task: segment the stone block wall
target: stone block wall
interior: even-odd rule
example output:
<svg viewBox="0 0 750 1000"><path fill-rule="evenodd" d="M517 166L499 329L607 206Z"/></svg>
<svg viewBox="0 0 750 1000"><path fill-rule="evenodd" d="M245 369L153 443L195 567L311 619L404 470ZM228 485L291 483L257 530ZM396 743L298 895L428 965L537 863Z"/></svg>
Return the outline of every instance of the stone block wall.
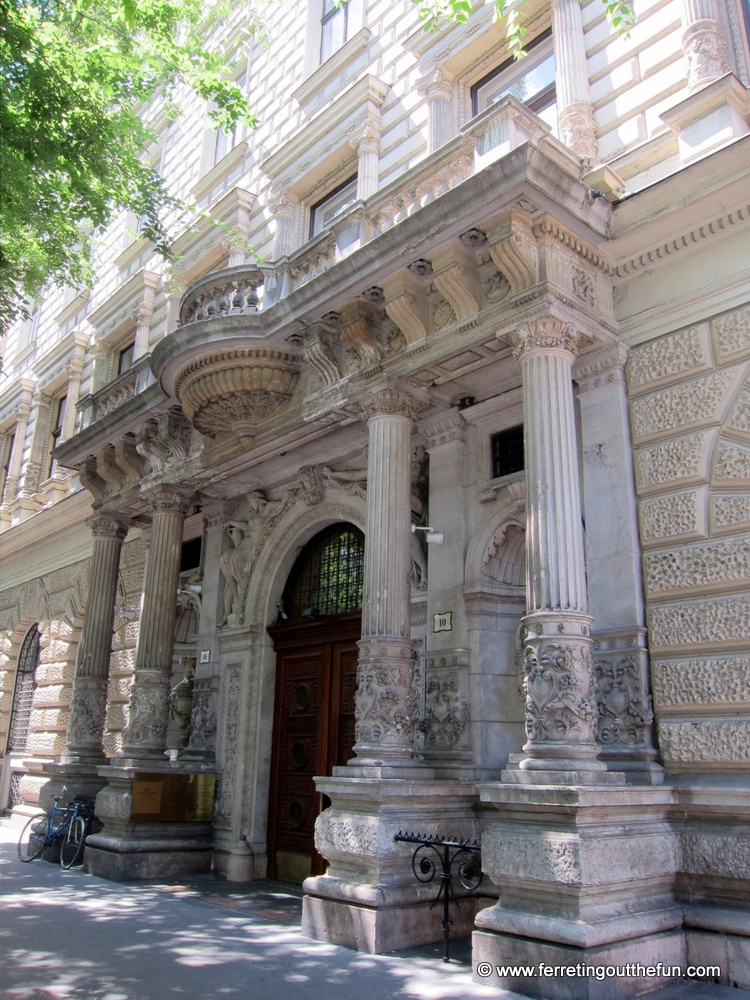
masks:
<svg viewBox="0 0 750 1000"><path fill-rule="evenodd" d="M750 764L750 597L747 586L750 569L750 307L745 306L632 349L628 371L633 436L654 693L660 747L665 766L672 772L749 772Z"/></svg>

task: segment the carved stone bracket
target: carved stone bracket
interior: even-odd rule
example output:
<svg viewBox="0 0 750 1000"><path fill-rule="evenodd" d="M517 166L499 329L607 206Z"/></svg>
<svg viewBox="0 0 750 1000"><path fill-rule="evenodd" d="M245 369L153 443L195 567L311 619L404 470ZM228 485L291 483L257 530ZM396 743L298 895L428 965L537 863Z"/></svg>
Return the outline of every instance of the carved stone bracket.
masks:
<svg viewBox="0 0 750 1000"><path fill-rule="evenodd" d="M438 290L451 305L458 321L464 322L477 314L481 306L481 295L476 260L472 251L462 243L454 241L434 252L432 256L435 284Z"/></svg>
<svg viewBox="0 0 750 1000"><path fill-rule="evenodd" d="M530 221L519 211L512 209L504 224L497 228L488 236L490 243L489 250L493 261L498 269L508 280L513 295L518 295L526 291L537 282L536 256Z"/></svg>
<svg viewBox="0 0 750 1000"><path fill-rule="evenodd" d="M407 270L400 272L383 282L383 287L387 314L396 324L402 332L409 348L422 344L426 339L429 331L426 290L420 279Z"/></svg>

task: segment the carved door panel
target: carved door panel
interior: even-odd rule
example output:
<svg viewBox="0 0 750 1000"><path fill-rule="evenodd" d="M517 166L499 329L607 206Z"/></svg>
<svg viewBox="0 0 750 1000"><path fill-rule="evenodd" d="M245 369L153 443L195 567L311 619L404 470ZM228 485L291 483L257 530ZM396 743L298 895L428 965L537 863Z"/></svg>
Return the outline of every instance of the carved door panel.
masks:
<svg viewBox="0 0 750 1000"><path fill-rule="evenodd" d="M354 703L356 691L357 649L360 621L358 616L347 616L345 621L332 624L318 622L270 629L277 648L277 671L268 836L270 877L299 882L309 875L322 873L325 861L314 849L314 823L325 803L315 789L313 776L330 774L334 765L346 763L351 757L354 740Z"/></svg>

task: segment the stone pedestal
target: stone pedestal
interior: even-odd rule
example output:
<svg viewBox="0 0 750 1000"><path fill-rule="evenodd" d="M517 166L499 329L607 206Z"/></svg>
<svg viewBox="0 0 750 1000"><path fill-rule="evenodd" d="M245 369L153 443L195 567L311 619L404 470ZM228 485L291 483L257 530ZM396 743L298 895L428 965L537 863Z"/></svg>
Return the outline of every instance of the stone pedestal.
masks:
<svg viewBox="0 0 750 1000"><path fill-rule="evenodd" d="M211 821L211 801L203 811L204 819L171 821L160 818L156 797L152 797L153 822L144 816L143 806L134 795L134 783L145 776L134 768L113 766L99 769L101 776L108 784L96 797L96 816L104 825L102 832L87 838L84 862L86 872L115 881L160 878L208 873L211 869L213 840ZM195 775L195 780L213 776L204 771L193 771L168 765L149 767L148 778L157 778L151 785L157 785L159 777L167 778L174 775Z"/></svg>
<svg viewBox="0 0 750 1000"><path fill-rule="evenodd" d="M411 867L412 848L393 839L401 831L472 842L478 835L473 784L435 780L434 770L417 762L414 755L415 700L410 615L411 591L411 440L415 400L391 387L373 391L364 409L369 431L367 509L362 623L356 704L355 757L344 767L335 767L333 777L316 777L316 790L329 798L332 804L317 818L315 832L316 847L330 865L326 875L306 879L302 930L314 937L372 953L384 952L441 939L441 917L429 908L439 887L419 884ZM463 914L456 917L455 933L468 932L476 903L467 901Z"/></svg>
<svg viewBox="0 0 750 1000"><path fill-rule="evenodd" d="M679 861L677 845L666 816L675 803L673 790L661 787L580 787L489 784L479 786L480 798L499 809L482 835L482 865L500 891L500 902L479 914L473 940L473 964L490 963L493 975L476 980L549 1000L615 1000L653 989L685 968L685 946L681 909L673 901L672 885ZM497 976L497 966L533 966L534 974ZM573 971L544 974L541 966L573 967ZM636 967L663 965L663 969L651 976ZM629 966L622 974L606 973L605 966Z"/></svg>
<svg viewBox="0 0 750 1000"><path fill-rule="evenodd" d="M316 779L316 787L331 799L332 805L321 814L316 823L316 846L331 864L325 875L306 879L302 931L310 936L372 954L388 952L441 939L442 904L429 911L439 889L439 874L432 883L420 884L412 871L413 844L397 843L394 839L398 833L413 832L471 841L479 837L479 821L473 816L474 786L433 780L424 768L398 769L405 776L395 779L377 768L336 767L334 777ZM489 902L485 896L462 899L460 911L451 906L452 937L466 936L471 931L476 911Z"/></svg>

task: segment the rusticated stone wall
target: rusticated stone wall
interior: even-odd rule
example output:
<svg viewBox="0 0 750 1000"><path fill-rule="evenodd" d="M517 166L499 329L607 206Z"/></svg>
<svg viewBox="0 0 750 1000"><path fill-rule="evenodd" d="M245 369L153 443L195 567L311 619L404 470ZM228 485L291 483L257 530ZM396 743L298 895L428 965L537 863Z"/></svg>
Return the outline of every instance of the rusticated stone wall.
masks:
<svg viewBox="0 0 750 1000"><path fill-rule="evenodd" d="M661 751L666 767L673 771L750 771L750 762L750 522L750 305L634 348L629 356L628 375L648 617L654 695Z"/></svg>

